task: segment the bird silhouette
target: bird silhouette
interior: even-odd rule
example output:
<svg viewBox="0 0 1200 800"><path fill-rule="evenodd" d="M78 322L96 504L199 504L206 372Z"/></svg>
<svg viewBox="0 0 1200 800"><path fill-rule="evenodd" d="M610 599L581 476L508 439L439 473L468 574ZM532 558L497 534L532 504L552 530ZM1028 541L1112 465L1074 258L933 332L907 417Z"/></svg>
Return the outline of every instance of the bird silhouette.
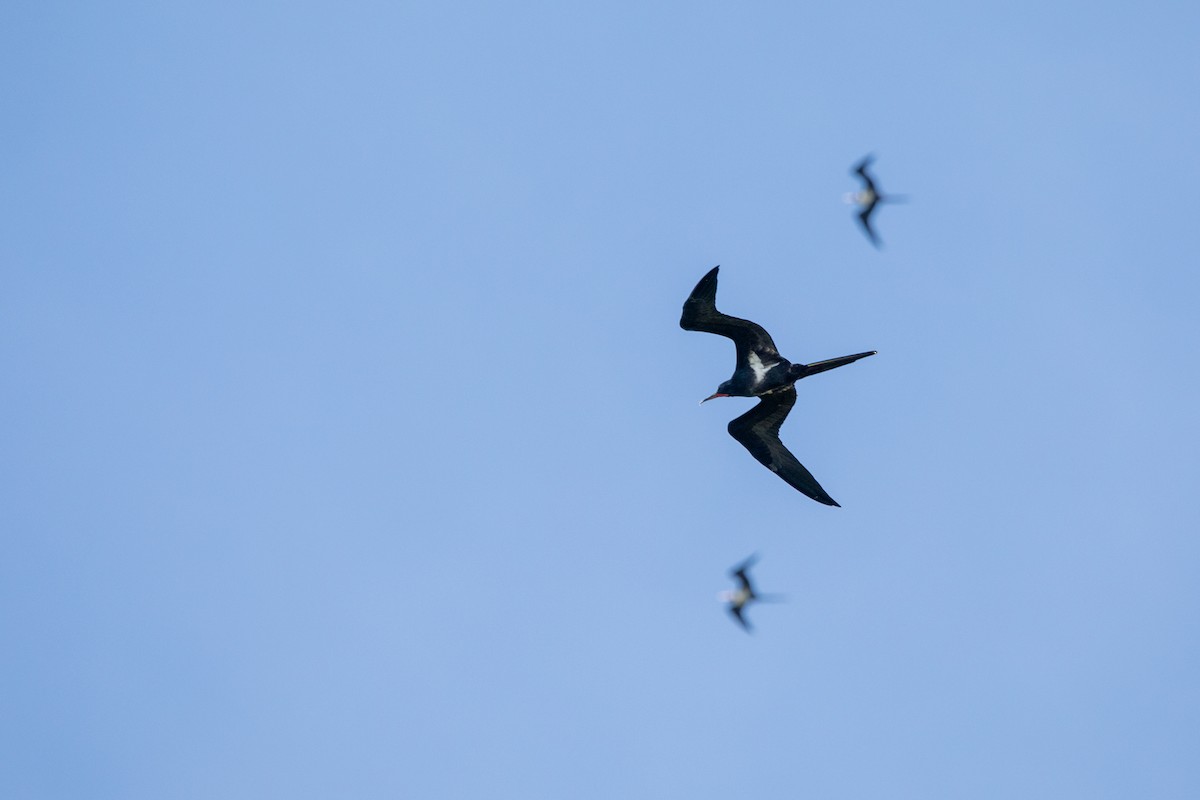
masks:
<svg viewBox="0 0 1200 800"><path fill-rule="evenodd" d="M730 570L729 575L738 581L738 589L722 591L718 595L718 599L727 604L727 608L730 614L740 626L748 633L753 630L745 616L746 608L753 602L781 602L785 598L781 595L759 594L755 589L753 583L749 578L748 571L758 560L757 555L752 555L740 564Z"/></svg>
<svg viewBox="0 0 1200 800"><path fill-rule="evenodd" d="M831 506L840 506L820 485L813 476L782 443L779 437L780 428L796 402L795 383L803 378L848 364L876 353L869 351L808 364L792 363L781 356L769 334L758 324L719 312L715 305L719 266L709 271L698 283L684 304L679 326L686 330L712 333L732 339L736 347L736 364L733 376L718 387L717 392L701 401L730 396L760 397L759 403L749 411L729 423L728 432L760 462L791 486L816 501Z"/></svg>
<svg viewBox="0 0 1200 800"><path fill-rule="evenodd" d="M885 202L902 203L907 201L907 196L886 194L879 189L876 183L868 173L867 168L874 160L874 155L867 155L852 170L852 174L859 175L863 183L863 188L858 192L853 192L846 195L847 202L859 204L860 210L857 217L867 237L876 248L880 248L882 243L871 223L871 217L878 205Z"/></svg>

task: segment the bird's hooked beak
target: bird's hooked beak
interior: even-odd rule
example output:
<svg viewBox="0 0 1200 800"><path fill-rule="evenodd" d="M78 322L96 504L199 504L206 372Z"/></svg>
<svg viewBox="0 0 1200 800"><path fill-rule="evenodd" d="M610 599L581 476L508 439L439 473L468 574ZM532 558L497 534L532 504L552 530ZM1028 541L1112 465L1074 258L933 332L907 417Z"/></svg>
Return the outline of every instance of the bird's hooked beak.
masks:
<svg viewBox="0 0 1200 800"><path fill-rule="evenodd" d="M731 395L724 393L718 392L700 401L700 405L712 399L723 397L730 397Z"/></svg>

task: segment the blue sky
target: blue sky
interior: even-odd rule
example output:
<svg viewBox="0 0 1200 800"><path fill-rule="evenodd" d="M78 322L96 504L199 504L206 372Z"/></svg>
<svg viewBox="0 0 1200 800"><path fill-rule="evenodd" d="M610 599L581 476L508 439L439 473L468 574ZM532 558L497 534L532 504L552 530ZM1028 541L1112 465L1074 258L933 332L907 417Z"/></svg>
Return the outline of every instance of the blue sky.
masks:
<svg viewBox="0 0 1200 800"><path fill-rule="evenodd" d="M1191 3L796 4L666 3L12 4L0 12L0 403L0 636L0 796L19 798L729 798L1194 798L1200 791L1200 650L1196 225L1200 168L1200 11ZM720 308L764 324L788 358L806 362L876 348L878 356L804 382L782 437L844 508L818 506L769 475L724 430L752 401L696 403L732 372L731 344L677 328L680 305L703 272L720 263ZM882 187L912 197L877 214L884 250L869 247L840 196L857 187L847 169L869 151ZM758 583L789 602L752 608L753 637L733 626L716 600L730 566L755 551Z"/></svg>

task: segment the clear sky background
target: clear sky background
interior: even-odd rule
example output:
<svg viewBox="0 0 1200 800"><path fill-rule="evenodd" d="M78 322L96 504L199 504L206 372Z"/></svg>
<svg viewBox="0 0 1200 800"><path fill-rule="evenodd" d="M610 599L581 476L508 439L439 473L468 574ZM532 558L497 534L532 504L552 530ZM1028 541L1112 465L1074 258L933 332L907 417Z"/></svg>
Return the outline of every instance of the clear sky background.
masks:
<svg viewBox="0 0 1200 800"><path fill-rule="evenodd" d="M609 3L8 3L0 13L0 796L8 798L828 798L1194 798L1200 795L1200 494L1197 222L1200 163L1200 6L1194 3ZM782 437L844 508L812 503L757 464L724 430L752 400L697 402L733 371L730 342L677 328L681 304L698 278L720 263L720 309L757 320L797 362L877 348L878 356L804 382ZM912 197L876 215L884 249L870 247L840 196L858 186L847 170L870 151L882 188ZM789 602L752 607L753 636L734 626L716 599L730 566L757 551L757 583Z"/></svg>

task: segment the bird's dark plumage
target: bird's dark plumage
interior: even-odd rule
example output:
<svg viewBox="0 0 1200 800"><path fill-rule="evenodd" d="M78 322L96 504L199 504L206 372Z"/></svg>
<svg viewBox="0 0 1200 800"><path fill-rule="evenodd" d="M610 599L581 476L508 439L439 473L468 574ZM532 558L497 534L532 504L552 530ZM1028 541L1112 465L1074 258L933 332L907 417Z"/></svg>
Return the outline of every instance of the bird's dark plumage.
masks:
<svg viewBox="0 0 1200 800"><path fill-rule="evenodd" d="M876 248L880 248L882 245L878 235L871 226L870 218L871 214L878 203L878 197L867 205L857 216L861 226L869 240Z"/></svg>
<svg viewBox="0 0 1200 800"><path fill-rule="evenodd" d="M751 351L761 356L778 358L778 351L771 337L764 328L753 322L721 313L716 308L715 303L719 266L715 266L700 280L684 304L680 322L681 328L691 331L707 332L730 338L737 348L737 360L740 365L747 360Z"/></svg>
<svg viewBox="0 0 1200 800"><path fill-rule="evenodd" d="M867 171L874 159L873 155L867 155L852 170L852 174L857 174L863 182L863 189L856 195L856 199L861 209L857 217L867 237L876 248L882 247L881 240L871 224L871 217L877 206L882 202L903 202L905 198L895 195L885 195L878 187Z"/></svg>
<svg viewBox="0 0 1200 800"><path fill-rule="evenodd" d="M827 505L838 506L812 475L779 440L779 429L796 401L795 382L805 377L848 364L876 353L871 351L809 364L792 363L780 356L770 335L758 324L718 312L715 303L719 267L714 267L698 283L684 304L679 325L686 330L708 332L727 337L735 343L737 354L734 375L718 387L718 392L710 397L735 396L760 397L759 404L729 424L729 433L757 459L790 485L816 501Z"/></svg>
<svg viewBox="0 0 1200 800"><path fill-rule="evenodd" d="M796 402L797 395L794 386L781 392L763 396L751 410L731 421L728 426L728 432L760 462L791 486L816 501L831 506L841 507L820 485L814 477L782 443L779 436L780 427Z"/></svg>
<svg viewBox="0 0 1200 800"><path fill-rule="evenodd" d="M729 576L738 580L739 588L748 591L753 598L754 593L752 584L748 576L748 570L758 562L758 554L750 556L741 563L729 570Z"/></svg>
<svg viewBox="0 0 1200 800"><path fill-rule="evenodd" d="M873 163L874 159L874 155L867 155L853 168L853 172L859 175L863 181L866 189L875 192L876 188L873 180L867 172L867 167Z"/></svg>
<svg viewBox="0 0 1200 800"><path fill-rule="evenodd" d="M744 605L740 606L731 604L728 608L728 610L731 615L740 625L745 631L750 632L752 631L752 627L746 619L743 614Z"/></svg>
<svg viewBox="0 0 1200 800"><path fill-rule="evenodd" d="M739 587L735 590L721 593L728 603L728 610L731 615L747 633L752 632L752 628L744 613L747 606L756 601L778 602L784 599L781 595L768 594L763 596L757 593L748 575L748 571L757 560L757 555L752 555L741 564L729 571L730 576L736 579Z"/></svg>

